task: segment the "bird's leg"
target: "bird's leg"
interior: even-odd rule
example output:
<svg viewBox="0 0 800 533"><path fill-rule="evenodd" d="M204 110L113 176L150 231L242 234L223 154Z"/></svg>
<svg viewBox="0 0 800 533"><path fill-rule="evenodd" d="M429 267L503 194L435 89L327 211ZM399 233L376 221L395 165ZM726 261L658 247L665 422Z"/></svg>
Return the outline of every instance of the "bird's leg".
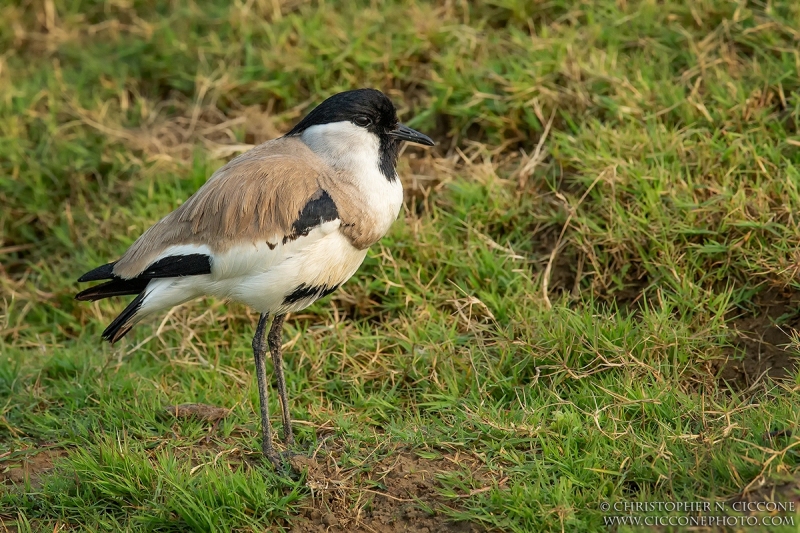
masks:
<svg viewBox="0 0 800 533"><path fill-rule="evenodd" d="M284 436L284 443L288 446L292 445L294 441L293 433L291 425L291 417L289 411L288 398L283 370L283 363L281 351L282 343L282 328L285 317L285 314L279 314L274 317L268 336L268 342L273 362L282 409L283 426Z"/></svg>
<svg viewBox="0 0 800 533"><path fill-rule="evenodd" d="M266 324L269 317L268 313L262 313L259 319L252 345L254 354L259 394L262 431L262 453L277 467L281 467L281 460L279 456L275 451L272 441L271 429L268 412L268 400L265 361L267 346L265 342L265 336Z"/></svg>

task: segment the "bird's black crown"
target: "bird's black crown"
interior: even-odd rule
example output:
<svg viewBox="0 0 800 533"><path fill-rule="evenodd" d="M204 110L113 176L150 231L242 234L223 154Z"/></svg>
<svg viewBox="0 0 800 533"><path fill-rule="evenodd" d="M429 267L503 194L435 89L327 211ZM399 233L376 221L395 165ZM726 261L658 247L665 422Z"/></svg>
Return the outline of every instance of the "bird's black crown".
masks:
<svg viewBox="0 0 800 533"><path fill-rule="evenodd" d="M379 139L379 170L388 181L396 180L396 164L400 143L398 139L389 134L399 126L396 110L391 100L377 89L366 88L339 93L328 98L313 110L290 131L287 136L301 135L305 130L312 126L344 121L348 121L377 135Z"/></svg>
<svg viewBox="0 0 800 533"><path fill-rule="evenodd" d="M379 136L395 129L398 123L395 107L389 98L377 89L366 88L339 93L328 98L313 110L286 135L291 136L300 135L311 126L343 121L349 121L374 133Z"/></svg>

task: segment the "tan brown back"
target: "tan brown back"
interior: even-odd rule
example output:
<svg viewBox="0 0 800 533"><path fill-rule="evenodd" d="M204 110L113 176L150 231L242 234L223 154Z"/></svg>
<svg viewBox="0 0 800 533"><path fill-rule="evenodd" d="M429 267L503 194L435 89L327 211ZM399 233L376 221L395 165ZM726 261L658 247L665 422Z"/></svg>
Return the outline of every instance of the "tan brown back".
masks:
<svg viewBox="0 0 800 533"><path fill-rule="evenodd" d="M146 231L126 252L114 267L114 273L124 278L136 277L167 248L176 245L188 244L207 245L214 253L223 252L235 244L269 239L290 234L292 225L307 202L320 188L323 182L332 183L330 176L323 176L332 171L305 144L295 138L281 138L258 146L234 159L214 173L204 185L182 205Z"/></svg>

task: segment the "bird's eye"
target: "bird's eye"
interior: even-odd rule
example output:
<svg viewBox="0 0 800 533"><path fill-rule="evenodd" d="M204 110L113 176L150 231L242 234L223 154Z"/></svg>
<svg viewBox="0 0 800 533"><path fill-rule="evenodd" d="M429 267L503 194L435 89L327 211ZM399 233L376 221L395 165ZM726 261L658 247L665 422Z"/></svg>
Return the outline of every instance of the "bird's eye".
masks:
<svg viewBox="0 0 800 533"><path fill-rule="evenodd" d="M372 120L368 117L364 116L358 116L353 119L354 124L355 124L360 127L367 127L371 125L372 124Z"/></svg>

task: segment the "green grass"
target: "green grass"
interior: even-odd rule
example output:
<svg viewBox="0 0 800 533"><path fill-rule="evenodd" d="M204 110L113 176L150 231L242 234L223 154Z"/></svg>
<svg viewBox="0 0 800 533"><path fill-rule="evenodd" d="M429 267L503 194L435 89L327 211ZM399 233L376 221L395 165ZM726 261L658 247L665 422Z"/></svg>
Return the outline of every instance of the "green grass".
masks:
<svg viewBox="0 0 800 533"><path fill-rule="evenodd" d="M394 485L377 475L396 457L433 467L436 492L417 503L441 516L504 531L595 531L604 529L600 502L726 500L733 497L796 499L800 485L800 374L795 367L800 263L800 54L800 5L796 2L650 1L292 2L45 0L0 8L0 472L1 475L53 455L56 466L0 488L0 521L21 531L255 531L306 526L308 506L331 510L342 520L379 508ZM126 302L75 303L78 275L119 255L140 233L186 198L234 153L279 135L326 95L361 86L379 87L394 98L403 120L439 141L434 151L407 150L399 163L408 199L399 220L342 290L288 320L284 331L287 380L301 451L318 458L338 485L323 489L313 471L286 477L260 462L256 391L250 346L256 315L242 306L209 300L194 302L135 330L116 348L100 343L99 334ZM162 405L199 402L233 409L213 432L208 423L164 417ZM722 381L726 367L749 367L739 381ZM280 419L274 392L270 411Z"/></svg>

